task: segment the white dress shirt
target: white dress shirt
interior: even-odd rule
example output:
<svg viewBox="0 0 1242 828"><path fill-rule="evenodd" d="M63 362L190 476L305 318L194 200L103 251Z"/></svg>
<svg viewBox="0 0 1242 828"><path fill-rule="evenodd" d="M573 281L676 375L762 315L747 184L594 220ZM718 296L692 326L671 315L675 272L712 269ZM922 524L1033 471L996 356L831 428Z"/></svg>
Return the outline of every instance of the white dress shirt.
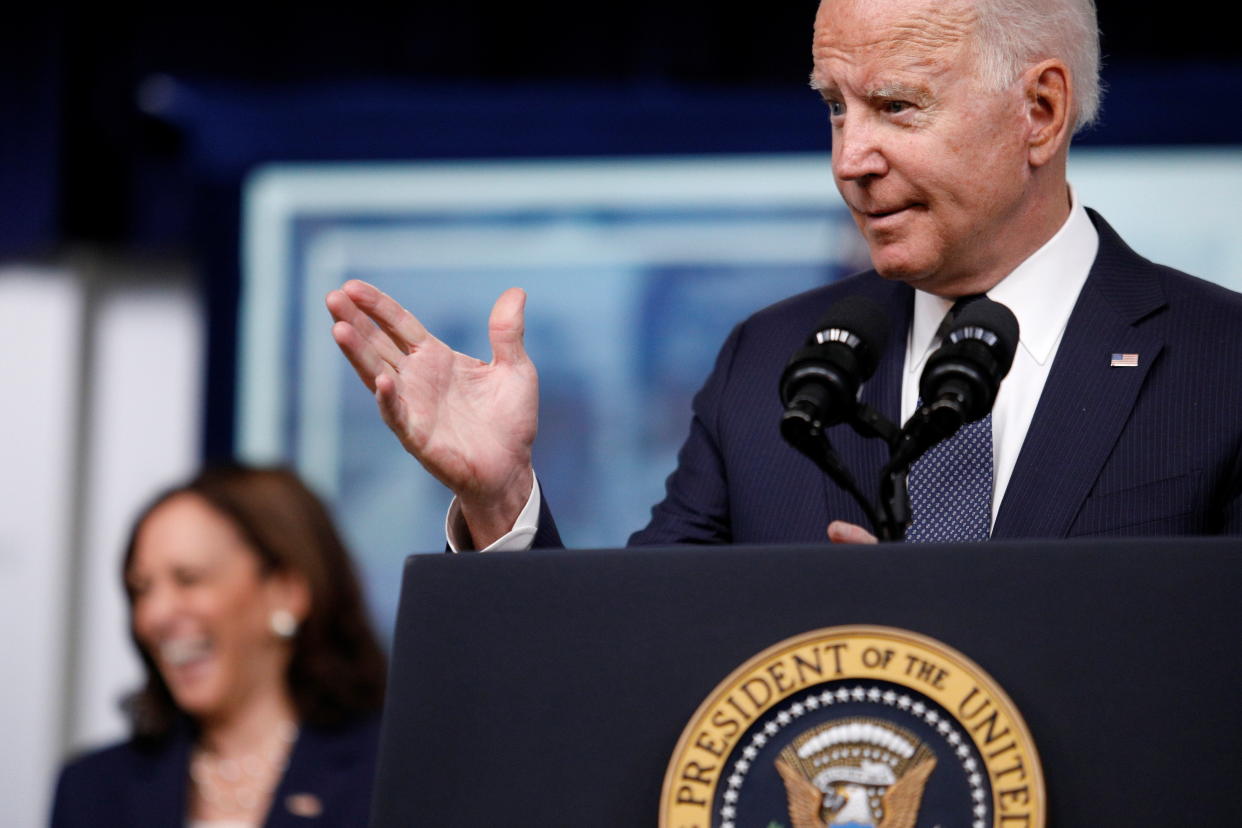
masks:
<svg viewBox="0 0 1242 828"><path fill-rule="evenodd" d="M994 522L1069 318L1096 255L1099 242L1098 234L1071 186L1071 214L1056 234L986 294L989 298L1011 308L1019 323L1019 343L1010 372L1000 386L992 413L993 441L993 480L992 521ZM915 412L920 376L927 359L939 343L934 336L953 301L916 290L912 319L907 338L900 413L902 424ZM528 500L511 531L481 551L530 549L537 527L541 498L537 480ZM454 552L468 547L468 535L456 498L447 513L445 527L449 545Z"/></svg>
<svg viewBox="0 0 1242 828"><path fill-rule="evenodd" d="M989 298L1010 308L1019 322L1019 343L1009 375L1002 381L992 413L993 443L993 483L992 518L994 522L1071 313L1097 253L1099 241L1097 230L1071 188L1071 215L1054 236L986 294ZM916 290L912 319L907 342L902 388L901 419L903 423L914 413L919 394L918 385L926 360L939 344L934 335L954 301Z"/></svg>

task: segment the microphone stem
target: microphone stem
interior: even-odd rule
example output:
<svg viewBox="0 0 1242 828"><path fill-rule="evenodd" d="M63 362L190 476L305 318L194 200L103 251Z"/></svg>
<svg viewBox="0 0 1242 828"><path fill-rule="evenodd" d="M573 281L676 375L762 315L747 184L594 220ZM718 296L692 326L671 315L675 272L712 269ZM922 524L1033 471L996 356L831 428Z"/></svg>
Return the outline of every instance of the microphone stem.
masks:
<svg viewBox="0 0 1242 828"><path fill-rule="evenodd" d="M880 540L898 541L902 539L912 520L912 513L908 491L908 466L898 466L894 467L890 464L885 470L881 478L880 504L884 514L884 524L880 536Z"/></svg>
<svg viewBox="0 0 1242 828"><path fill-rule="evenodd" d="M878 537L885 532L884 526L873 506L862 492L852 475L845 466L822 430L816 428L808 429L796 443L796 447L855 500Z"/></svg>

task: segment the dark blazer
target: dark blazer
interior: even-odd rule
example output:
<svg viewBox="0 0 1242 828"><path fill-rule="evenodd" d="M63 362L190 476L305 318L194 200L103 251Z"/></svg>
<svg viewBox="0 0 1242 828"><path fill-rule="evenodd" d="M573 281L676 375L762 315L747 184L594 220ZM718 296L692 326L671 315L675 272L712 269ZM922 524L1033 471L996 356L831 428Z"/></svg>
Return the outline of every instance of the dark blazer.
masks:
<svg viewBox="0 0 1242 828"><path fill-rule="evenodd" d="M144 751L129 742L102 749L71 762L62 771L56 790L51 820L51 828L133 828L143 826L181 828L187 821L188 770L192 739L189 727L182 727L157 750ZM378 715L345 727L331 729L302 726L288 766L279 784L264 825L268 828L351 828L368 825L379 733ZM290 797L308 793L322 808L318 817L301 816L290 810ZM294 798L294 809L309 798Z"/></svg>
<svg viewBox="0 0 1242 828"><path fill-rule="evenodd" d="M1242 532L1242 469L1242 295L1147 260L1133 252L1097 214L1089 212L1100 236L1099 252L1071 316L995 522L993 538L1055 538L1092 535L1176 535ZM867 272L791 298L758 312L735 328L720 352L714 370L695 399L690 434L649 525L631 537L630 544L825 542L828 522L840 518L866 526L864 514L846 494L780 438L777 381L787 361L831 304L850 294L867 295L889 310L893 333L874 377L864 387L861 398L897 422L906 337L913 306L913 289ZM868 495L875 498L887 450L881 441L862 439L844 424L830 430L831 441ZM555 526L546 510L535 545L555 544ZM1113 353L1138 353L1138 367L1109 367Z"/></svg>

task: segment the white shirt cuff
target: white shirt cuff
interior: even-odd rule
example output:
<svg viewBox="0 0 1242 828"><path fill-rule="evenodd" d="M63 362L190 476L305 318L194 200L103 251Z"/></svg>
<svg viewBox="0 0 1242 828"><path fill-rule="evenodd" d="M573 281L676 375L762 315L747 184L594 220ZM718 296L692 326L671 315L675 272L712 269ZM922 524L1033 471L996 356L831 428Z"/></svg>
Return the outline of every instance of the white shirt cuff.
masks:
<svg viewBox="0 0 1242 828"><path fill-rule="evenodd" d="M510 531L485 548L480 552L501 551L522 551L531 549L538 527L538 521L541 505L541 496L537 478L535 478L529 498ZM450 550L455 553L465 550L471 550L470 535L461 511L458 500L455 496L449 507L445 522L445 533Z"/></svg>

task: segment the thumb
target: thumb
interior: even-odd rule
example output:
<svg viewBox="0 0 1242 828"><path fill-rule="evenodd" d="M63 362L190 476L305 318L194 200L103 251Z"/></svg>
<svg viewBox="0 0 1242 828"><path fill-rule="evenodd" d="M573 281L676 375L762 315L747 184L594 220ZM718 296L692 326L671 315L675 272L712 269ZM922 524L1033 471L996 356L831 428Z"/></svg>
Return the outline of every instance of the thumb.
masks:
<svg viewBox="0 0 1242 828"><path fill-rule="evenodd" d="M527 359L523 343L524 333L524 309L527 295L521 288L510 288L499 297L490 314L488 328L494 363L513 363Z"/></svg>
<svg viewBox="0 0 1242 828"><path fill-rule="evenodd" d="M827 528L828 539L833 543L844 544L872 544L877 543L877 538L865 529L855 524L840 520L833 520Z"/></svg>

